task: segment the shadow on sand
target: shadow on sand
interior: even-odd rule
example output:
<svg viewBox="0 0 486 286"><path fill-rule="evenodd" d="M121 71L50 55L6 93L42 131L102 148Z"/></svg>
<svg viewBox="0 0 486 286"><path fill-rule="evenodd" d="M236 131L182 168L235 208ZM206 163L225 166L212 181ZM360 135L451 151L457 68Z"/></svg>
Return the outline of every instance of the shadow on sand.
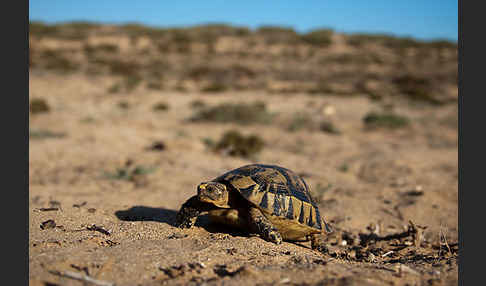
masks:
<svg viewBox="0 0 486 286"><path fill-rule="evenodd" d="M128 209L115 211L117 218L123 221L153 221L167 224L173 227L177 227L175 222L177 211L169 209L140 206L134 206ZM225 225L210 222L208 215L200 215L194 225L200 227L211 233L222 233L229 234L233 236L238 236L247 237L251 235L248 232Z"/></svg>
<svg viewBox="0 0 486 286"><path fill-rule="evenodd" d="M141 206L135 206L125 210L120 210L115 212L115 214L120 220L125 221L152 221L164 223L175 227L175 220L177 211L163 208L157 208Z"/></svg>

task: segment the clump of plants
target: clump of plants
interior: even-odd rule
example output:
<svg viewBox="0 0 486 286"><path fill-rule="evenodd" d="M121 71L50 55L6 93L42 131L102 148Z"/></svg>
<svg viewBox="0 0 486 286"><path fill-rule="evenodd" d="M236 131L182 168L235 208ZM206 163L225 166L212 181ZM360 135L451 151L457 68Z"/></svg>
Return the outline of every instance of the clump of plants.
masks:
<svg viewBox="0 0 486 286"><path fill-rule="evenodd" d="M154 104L152 108L152 110L156 112L166 111L170 108L169 107L168 103L164 102L159 102L155 104Z"/></svg>
<svg viewBox="0 0 486 286"><path fill-rule="evenodd" d="M281 43L292 44L298 42L298 34L294 29L290 27L268 26L261 26L256 30L256 34L263 36L264 39L267 44L272 44Z"/></svg>
<svg viewBox="0 0 486 286"><path fill-rule="evenodd" d="M149 81L146 85L146 86L148 89L157 90L161 90L163 89L163 85L162 82L158 81L150 80L152 81Z"/></svg>
<svg viewBox="0 0 486 286"><path fill-rule="evenodd" d="M301 112L294 114L294 115L289 123L286 127L286 130L290 132L294 132L300 130L304 128L310 128L312 127L314 123L311 116L306 113L302 113Z"/></svg>
<svg viewBox="0 0 486 286"><path fill-rule="evenodd" d="M363 119L364 124L368 128L380 128L395 129L405 127L409 125L410 121L407 117L396 114L390 111L385 111L383 112L369 112Z"/></svg>
<svg viewBox="0 0 486 286"><path fill-rule="evenodd" d="M65 133L55 132L47 130L39 129L41 130L31 130L33 129L29 130L29 138L32 139L47 139L62 138L66 136L66 134Z"/></svg>
<svg viewBox="0 0 486 286"><path fill-rule="evenodd" d="M130 163L126 163L124 167L117 168L114 172L105 172L104 175L106 178L111 179L117 180L136 181L138 177L146 175L155 171L156 168L147 166L139 165L132 166L132 164Z"/></svg>
<svg viewBox="0 0 486 286"><path fill-rule="evenodd" d="M203 92L213 93L222 92L228 89L228 87L224 84L215 82L208 85L203 88L202 89Z"/></svg>
<svg viewBox="0 0 486 286"><path fill-rule="evenodd" d="M341 132L335 125L332 121L328 120L322 120L319 124L319 129L320 131L336 135L341 134Z"/></svg>
<svg viewBox="0 0 486 286"><path fill-rule="evenodd" d="M30 101L30 112L33 114L46 113L50 111L50 108L46 101L46 100L39 98L35 98Z"/></svg>
<svg viewBox="0 0 486 286"><path fill-rule="evenodd" d="M195 99L197 100L193 100L190 104L191 107L196 109L206 107L206 103L203 100L199 99Z"/></svg>
<svg viewBox="0 0 486 286"><path fill-rule="evenodd" d="M229 130L223 134L222 138L216 143L209 141L213 150L217 152L222 152L231 156L236 156L248 158L248 157L252 157L259 153L263 148L265 144L263 140L258 136L253 134L246 136L242 134L236 130Z"/></svg>
<svg viewBox="0 0 486 286"><path fill-rule="evenodd" d="M138 76L140 75L132 74L134 75L128 75L123 77L122 80L115 83L111 86L108 88L108 92L111 93L118 93L123 91L128 92L129 92L133 90L138 86L139 86L142 81L142 77Z"/></svg>
<svg viewBox="0 0 486 286"><path fill-rule="evenodd" d="M47 70L51 70L66 73L70 73L80 69L80 65L70 59L69 59L55 51L47 50L47 51L43 52L42 56L44 59L45 63L45 67Z"/></svg>
<svg viewBox="0 0 486 286"><path fill-rule="evenodd" d="M329 46L332 42L332 40L333 30L329 29L317 29L305 34L301 36L301 40L311 45L320 46Z"/></svg>
<svg viewBox="0 0 486 286"><path fill-rule="evenodd" d="M124 109L125 110L130 108L130 104L126 101L122 100L123 101L119 101L117 104L117 105L120 109Z"/></svg>
<svg viewBox="0 0 486 286"><path fill-rule="evenodd" d="M432 83L430 79L413 75L403 75L393 79L393 82L398 88L401 92L409 96L411 99L416 100L428 102L434 104L439 104L442 102L435 97L432 88Z"/></svg>
<svg viewBox="0 0 486 286"><path fill-rule="evenodd" d="M190 120L196 122L219 122L224 123L231 122L244 125L249 124L255 124L259 123L262 124L269 123L273 116L273 115L266 110L266 106L264 102L259 101L252 103L223 103L216 106L200 108Z"/></svg>

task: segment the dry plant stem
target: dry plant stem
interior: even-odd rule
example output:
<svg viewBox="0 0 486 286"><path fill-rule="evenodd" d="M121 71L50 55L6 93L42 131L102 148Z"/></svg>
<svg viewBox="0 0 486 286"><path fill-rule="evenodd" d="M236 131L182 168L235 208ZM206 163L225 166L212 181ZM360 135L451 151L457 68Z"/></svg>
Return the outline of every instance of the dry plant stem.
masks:
<svg viewBox="0 0 486 286"><path fill-rule="evenodd" d="M442 240L443 240L445 245L447 248L449 253L452 254L452 252L446 238L445 234L443 233L442 226L440 229L439 237L440 235L439 240L439 253L441 250Z"/></svg>
<svg viewBox="0 0 486 286"><path fill-rule="evenodd" d="M95 279L87 275L83 275L83 274L70 271L61 272L59 271L50 271L52 274L60 276L78 280L90 283L101 286L114 286L115 284L116 283L106 281L98 280Z"/></svg>

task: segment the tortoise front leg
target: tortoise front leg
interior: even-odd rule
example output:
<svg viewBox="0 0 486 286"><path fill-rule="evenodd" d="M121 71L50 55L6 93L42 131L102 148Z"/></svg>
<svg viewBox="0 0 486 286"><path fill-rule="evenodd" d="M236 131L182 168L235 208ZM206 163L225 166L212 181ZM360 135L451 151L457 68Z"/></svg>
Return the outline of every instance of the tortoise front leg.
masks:
<svg viewBox="0 0 486 286"><path fill-rule="evenodd" d="M282 238L280 233L278 231L273 225L262 213L258 208L250 208L249 213L249 223L251 228L256 232L264 239L271 242L278 244L282 243Z"/></svg>
<svg viewBox="0 0 486 286"><path fill-rule="evenodd" d="M181 207L179 211L176 216L176 226L183 228L190 228L196 223L197 217L203 213L208 211L214 209L215 207L209 204L199 201L198 196L193 196L184 203Z"/></svg>

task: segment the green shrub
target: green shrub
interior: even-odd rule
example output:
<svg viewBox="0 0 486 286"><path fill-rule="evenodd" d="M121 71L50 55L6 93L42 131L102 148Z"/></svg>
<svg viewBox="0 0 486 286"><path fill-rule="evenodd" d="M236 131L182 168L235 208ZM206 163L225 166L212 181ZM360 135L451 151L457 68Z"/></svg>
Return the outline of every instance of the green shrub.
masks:
<svg viewBox="0 0 486 286"><path fill-rule="evenodd" d="M59 29L57 26L49 25L46 24L42 22L36 21L32 21L30 22L29 23L29 33L30 35L41 36L52 36L58 33Z"/></svg>
<svg viewBox="0 0 486 286"><path fill-rule="evenodd" d="M140 85L142 81L142 77L138 75L128 75L123 77L121 81L115 83L111 86L108 88L108 92L111 93L118 93L122 91L129 92L133 90L138 86Z"/></svg>
<svg viewBox="0 0 486 286"><path fill-rule="evenodd" d="M66 134L64 133L54 132L47 130L29 130L29 138L32 139L41 139L58 138L62 138L66 136Z"/></svg>
<svg viewBox="0 0 486 286"><path fill-rule="evenodd" d="M332 121L328 120L322 120L319 125L319 129L324 132L326 132L332 134L337 134L335 135L342 133L336 127Z"/></svg>
<svg viewBox="0 0 486 286"><path fill-rule="evenodd" d="M125 166L120 168L117 168L115 172L105 172L104 175L105 178L118 180L135 181L136 177L146 175L153 172L157 168L153 167L149 167L140 165L137 165L133 167L129 166Z"/></svg>
<svg viewBox="0 0 486 286"><path fill-rule="evenodd" d="M81 67L80 66L79 64L74 62L71 60L66 58L55 51L48 50L43 52L42 56L45 60L46 64L45 63L45 68L48 70L52 70L59 71L65 73L69 73L77 70Z"/></svg>
<svg viewBox="0 0 486 286"><path fill-rule="evenodd" d="M290 44L298 42L298 35L296 31L292 28L288 27L270 26L264 26L257 28L256 33L262 36L267 44L283 43Z"/></svg>
<svg viewBox="0 0 486 286"><path fill-rule="evenodd" d="M404 127L409 125L409 120L407 117L398 115L391 112L385 112L381 113L373 112L369 112L363 119L364 124L369 128L383 128L394 129Z"/></svg>
<svg viewBox="0 0 486 286"><path fill-rule="evenodd" d="M377 44L381 44L390 48L396 49L400 49L414 47L421 47L422 43L414 39L407 37L397 37L392 35L386 34L361 34L357 34L347 35L347 43L352 46L356 47L360 47L366 44L372 43Z"/></svg>
<svg viewBox="0 0 486 286"><path fill-rule="evenodd" d="M127 91L131 91L134 89L138 86L139 86L142 81L142 77L138 75L130 75L132 76L128 76L124 77L124 86Z"/></svg>
<svg viewBox="0 0 486 286"><path fill-rule="evenodd" d="M441 104L441 101L437 99L434 95L433 89L433 85L430 79L413 75L408 74L406 75L400 76L393 79L393 83L397 86L400 91L401 92L409 96L411 99L416 100L428 102L434 104Z"/></svg>
<svg viewBox="0 0 486 286"><path fill-rule="evenodd" d="M147 83L146 87L149 89L156 90L162 90L163 86L162 82L158 81L152 81L152 80L148 82Z"/></svg>
<svg viewBox="0 0 486 286"><path fill-rule="evenodd" d="M312 128L313 124L313 122L312 118L309 114L300 112L295 114L294 115L289 123L286 128L287 131L294 132L300 130L304 128Z"/></svg>
<svg viewBox="0 0 486 286"><path fill-rule="evenodd" d="M234 104L230 103L224 103L216 106L203 108L199 109L195 115L189 120L196 122L220 122L224 123L231 122L242 124L268 123L272 119L273 115L266 110L265 102L258 101L253 103L238 103Z"/></svg>
<svg viewBox="0 0 486 286"><path fill-rule="evenodd" d="M301 35L301 40L309 44L317 46L329 46L332 42L332 36L334 32L330 29L317 29L303 35Z"/></svg>
<svg viewBox="0 0 486 286"><path fill-rule="evenodd" d="M214 151L222 151L227 152L230 156L251 157L255 155L261 151L264 146L264 142L259 136L255 135L250 135L246 136L235 130L231 130L226 132L225 132L219 142L218 141L214 147Z"/></svg>
<svg viewBox="0 0 486 286"><path fill-rule="evenodd" d="M109 66L110 71L112 74L126 76L132 76L138 73L137 71L140 69L140 65L134 62L125 61L113 60L107 60L103 62Z"/></svg>
<svg viewBox="0 0 486 286"><path fill-rule="evenodd" d="M105 43L107 44L102 44L94 46L93 45L85 44L83 47L84 52L89 55L90 55L97 52L114 53L118 52L119 51L119 47L117 45L111 44Z"/></svg>
<svg viewBox="0 0 486 286"><path fill-rule="evenodd" d="M204 92L213 93L222 92L228 89L228 88L225 84L217 83L211 83L200 90Z"/></svg>
<svg viewBox="0 0 486 286"><path fill-rule="evenodd" d="M202 100L198 99L194 100L190 103L190 105L193 109L194 108L201 108L206 107L206 103Z"/></svg>
<svg viewBox="0 0 486 286"><path fill-rule="evenodd" d="M117 93L121 91L122 87L120 83L115 83L109 87L108 90L109 93Z"/></svg>

